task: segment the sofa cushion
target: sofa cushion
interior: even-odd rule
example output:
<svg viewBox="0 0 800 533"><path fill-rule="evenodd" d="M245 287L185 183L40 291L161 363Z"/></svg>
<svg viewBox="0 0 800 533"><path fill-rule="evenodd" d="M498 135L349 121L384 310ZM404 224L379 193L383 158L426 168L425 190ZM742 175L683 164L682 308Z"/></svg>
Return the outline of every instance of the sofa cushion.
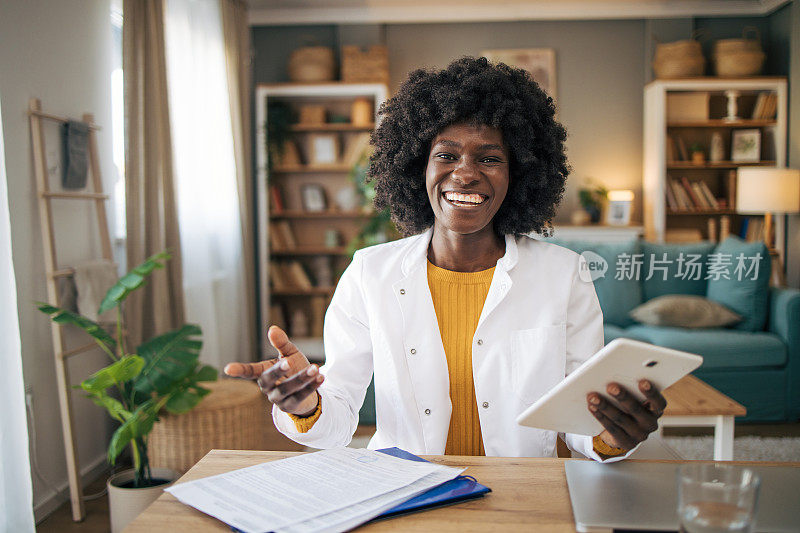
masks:
<svg viewBox="0 0 800 533"><path fill-rule="evenodd" d="M643 300L647 301L656 297L669 294L684 294L705 296L707 288L706 271L706 265L708 254L712 252L716 244L711 242L668 244L643 242L642 247L643 254L642 281Z"/></svg>
<svg viewBox="0 0 800 533"><path fill-rule="evenodd" d="M654 344L701 355L705 358L701 369L707 369L773 367L785 365L787 359L786 346L777 335L770 333L754 333L728 329L715 328L707 329L693 329L640 325L635 325L626 329L625 333Z"/></svg>
<svg viewBox="0 0 800 533"><path fill-rule="evenodd" d="M639 323L657 326L671 326L689 328L704 328L725 327L741 321L741 317L723 305L700 296L681 294L659 296L638 306L630 312L630 316Z"/></svg>
<svg viewBox="0 0 800 533"><path fill-rule="evenodd" d="M595 278L594 285L604 317L604 322L620 326L624 326L634 323L628 314L631 310L642 302L642 297L640 281L635 277L629 279L622 275L620 279L616 279L618 261L621 256L624 260L636 254L641 254L640 243L636 240L627 241L618 243L601 243L585 241L571 241L555 239L549 239L549 241L570 249L580 254L591 252L600 256L607 266L605 273ZM585 256L588 262L593 262L590 257Z"/></svg>
<svg viewBox="0 0 800 533"><path fill-rule="evenodd" d="M741 322L734 328L746 331L764 331L768 307L768 286L771 269L769 254L763 242L746 242L736 237L731 236L717 246L715 250L708 257L708 270L706 276L708 280L707 297L726 306L743 317Z"/></svg>

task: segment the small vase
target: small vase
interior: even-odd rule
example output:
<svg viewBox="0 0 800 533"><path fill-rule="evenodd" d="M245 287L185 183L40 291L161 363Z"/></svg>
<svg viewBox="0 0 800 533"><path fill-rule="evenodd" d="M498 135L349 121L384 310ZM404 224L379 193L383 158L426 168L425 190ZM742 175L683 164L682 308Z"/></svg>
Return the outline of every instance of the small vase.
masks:
<svg viewBox="0 0 800 533"><path fill-rule="evenodd" d="M176 471L164 468L152 468L151 472L154 479L163 479L168 481L162 484L150 487L138 488L124 488L123 485L135 479L135 470L131 469L119 472L111 476L107 482L111 528L111 533L119 533L155 500L161 495L164 489L170 487L179 476Z"/></svg>
<svg viewBox="0 0 800 533"><path fill-rule="evenodd" d="M712 162L718 162L723 161L725 157L724 152L724 144L722 136L720 132L715 132L712 136L710 145L709 160Z"/></svg>
<svg viewBox="0 0 800 533"><path fill-rule="evenodd" d="M703 165L705 162L705 156L704 152L700 151L696 151L691 153L692 163L695 165Z"/></svg>

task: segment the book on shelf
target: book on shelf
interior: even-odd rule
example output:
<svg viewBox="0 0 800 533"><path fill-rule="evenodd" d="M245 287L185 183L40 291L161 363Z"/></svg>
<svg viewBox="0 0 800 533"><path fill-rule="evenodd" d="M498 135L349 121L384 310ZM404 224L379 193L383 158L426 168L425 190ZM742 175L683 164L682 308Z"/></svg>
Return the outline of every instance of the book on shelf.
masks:
<svg viewBox="0 0 800 533"><path fill-rule="evenodd" d="M685 143L681 136L675 135L676 143L678 150L680 161L689 161L690 157Z"/></svg>
<svg viewBox="0 0 800 533"><path fill-rule="evenodd" d="M282 250L286 248L286 244L276 225L274 224L269 224L268 227L269 244L269 248L271 251Z"/></svg>
<svg viewBox="0 0 800 533"><path fill-rule="evenodd" d="M721 208L717 199L712 192L705 181L699 181L698 184L700 188L702 193L708 204L710 209L717 210Z"/></svg>
<svg viewBox="0 0 800 533"><path fill-rule="evenodd" d="M689 199L685 191L679 182L675 179L669 179L669 185L673 192L673 194L676 200L678 210L689 210L691 206Z"/></svg>
<svg viewBox="0 0 800 533"><path fill-rule="evenodd" d="M666 195L668 208L672 211L676 211L679 210L679 205L676 198L670 183L666 188Z"/></svg>
<svg viewBox="0 0 800 533"><path fill-rule="evenodd" d="M676 161L676 151L675 142L673 136L668 135L666 141L667 139L666 152L666 157L667 163L672 163Z"/></svg>
<svg viewBox="0 0 800 533"><path fill-rule="evenodd" d="M270 307L268 321L269 325L276 325L282 329L286 330L287 326L287 322L285 318L285 314L282 306L277 303L273 303Z"/></svg>
<svg viewBox="0 0 800 533"><path fill-rule="evenodd" d="M309 289L314 288L310 278L299 261L290 261L283 264L284 271L285 275L289 281L291 287L302 289Z"/></svg>
<svg viewBox="0 0 800 533"><path fill-rule="evenodd" d="M757 217L747 217L742 225L743 231L742 237L748 242L756 242L764 240L764 222L763 218Z"/></svg>
<svg viewBox="0 0 800 533"><path fill-rule="evenodd" d="M728 172L727 179L727 209L735 209L736 205L735 199L736 197L736 192L737 174L736 170L732 170Z"/></svg>
<svg viewBox="0 0 800 533"><path fill-rule="evenodd" d="M694 193L694 197L696 202L696 207L704 210L708 210L712 209L711 205L708 201L699 183L697 182L691 182L690 185L691 188Z"/></svg>
<svg viewBox="0 0 800 533"><path fill-rule="evenodd" d="M285 249L296 249L297 243L294 234L288 221L282 220L275 223L276 228L281 237Z"/></svg>
<svg viewBox="0 0 800 533"><path fill-rule="evenodd" d="M760 92L757 97L753 110L751 118L757 120L767 120L775 117L777 109L777 95L773 92Z"/></svg>
<svg viewBox="0 0 800 533"><path fill-rule="evenodd" d="M680 180L681 185L685 191L689 201L689 207L693 209L702 209L703 205L699 198L697 198L693 189L690 183L686 177L682 177Z"/></svg>
<svg viewBox="0 0 800 533"><path fill-rule="evenodd" d="M288 280L280 263L276 261L269 261L269 282L273 289L278 290L286 289L290 285Z"/></svg>
<svg viewBox="0 0 800 533"><path fill-rule="evenodd" d="M348 140L345 146L344 153L341 160L344 165L351 167L355 165L361 158L365 150L368 148L370 140L370 132L364 132L351 136Z"/></svg>
<svg viewBox="0 0 800 533"><path fill-rule="evenodd" d="M269 187L269 194L270 210L274 213L281 213L284 209L283 196L279 187L275 184L271 184Z"/></svg>
<svg viewBox="0 0 800 533"><path fill-rule="evenodd" d="M311 335L315 337L323 337L323 331L324 319L326 308L326 298L322 296L316 296L311 298L310 306L311 304Z"/></svg>

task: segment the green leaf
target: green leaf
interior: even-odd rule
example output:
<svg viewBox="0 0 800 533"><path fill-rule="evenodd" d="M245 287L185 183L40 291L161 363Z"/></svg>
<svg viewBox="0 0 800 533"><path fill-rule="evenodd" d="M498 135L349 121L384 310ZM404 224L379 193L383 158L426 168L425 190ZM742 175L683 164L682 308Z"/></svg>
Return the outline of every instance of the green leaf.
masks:
<svg viewBox="0 0 800 533"><path fill-rule="evenodd" d="M113 351L116 343L112 336L97 323L89 319L71 311L56 307L45 303L37 302L38 309L45 314L50 315L53 321L60 324L70 324L78 327L98 341L103 343L109 350Z"/></svg>
<svg viewBox="0 0 800 533"><path fill-rule="evenodd" d="M131 413L125 409L122 403L114 398L105 394L93 394L88 397L97 405L106 408L111 417L120 422L123 422L131 416Z"/></svg>
<svg viewBox="0 0 800 533"><path fill-rule="evenodd" d="M166 410L173 414L179 414L187 412L194 408L202 399L202 396L195 393L189 390L180 390L172 394L165 405Z"/></svg>
<svg viewBox="0 0 800 533"><path fill-rule="evenodd" d="M202 333L198 326L187 324L176 330L171 331L153 338L138 347L137 353L146 360L145 366L135 383L134 388L139 392L149 394L154 391L160 395L168 394L181 384L183 380L194 373L202 344L200 341L192 338Z"/></svg>
<svg viewBox="0 0 800 533"><path fill-rule="evenodd" d="M125 300L130 293L144 284L145 278L151 274L153 270L163 267L163 263L171 258L170 252L164 251L152 256L142 263L134 268L115 283L107 292L99 308L98 314L101 314L113 308Z"/></svg>
<svg viewBox="0 0 800 533"><path fill-rule="evenodd" d="M206 365L201 367L193 377L194 382L207 381L216 381L218 378L218 372L213 366Z"/></svg>
<svg viewBox="0 0 800 533"><path fill-rule="evenodd" d="M96 372L81 383L81 387L86 391L92 394L99 394L109 387L133 379L140 374L145 364L145 360L141 357L134 354L125 356L108 366Z"/></svg>
<svg viewBox="0 0 800 533"><path fill-rule="evenodd" d="M115 460L128 444L135 439L148 434L152 429L154 424L157 419L157 413L159 405L153 400L149 400L136 409L114 433L109 444L108 453L108 460L111 465L115 464Z"/></svg>

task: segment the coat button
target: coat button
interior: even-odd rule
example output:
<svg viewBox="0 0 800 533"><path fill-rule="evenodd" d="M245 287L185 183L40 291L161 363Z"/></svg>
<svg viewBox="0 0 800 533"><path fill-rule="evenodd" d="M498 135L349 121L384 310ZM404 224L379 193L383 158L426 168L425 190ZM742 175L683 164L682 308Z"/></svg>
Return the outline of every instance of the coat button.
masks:
<svg viewBox="0 0 800 533"><path fill-rule="evenodd" d="M478 338L477 343L479 346L483 345L483 340Z"/></svg>
<svg viewBox="0 0 800 533"><path fill-rule="evenodd" d="M482 405L482 407L486 409L487 408L489 407L489 403L487 402L483 402Z"/></svg>
<svg viewBox="0 0 800 533"><path fill-rule="evenodd" d="M416 352L416 351L413 347L410 351L410 352L412 355L417 353Z"/></svg>
<svg viewBox="0 0 800 533"><path fill-rule="evenodd" d="M431 410L429 409L425 409L424 413L427 415L430 415L431 414Z"/></svg>
<svg viewBox="0 0 800 533"><path fill-rule="evenodd" d="M405 290L404 289L400 289L400 291L399 291L401 295L404 295L405 294Z"/></svg>

